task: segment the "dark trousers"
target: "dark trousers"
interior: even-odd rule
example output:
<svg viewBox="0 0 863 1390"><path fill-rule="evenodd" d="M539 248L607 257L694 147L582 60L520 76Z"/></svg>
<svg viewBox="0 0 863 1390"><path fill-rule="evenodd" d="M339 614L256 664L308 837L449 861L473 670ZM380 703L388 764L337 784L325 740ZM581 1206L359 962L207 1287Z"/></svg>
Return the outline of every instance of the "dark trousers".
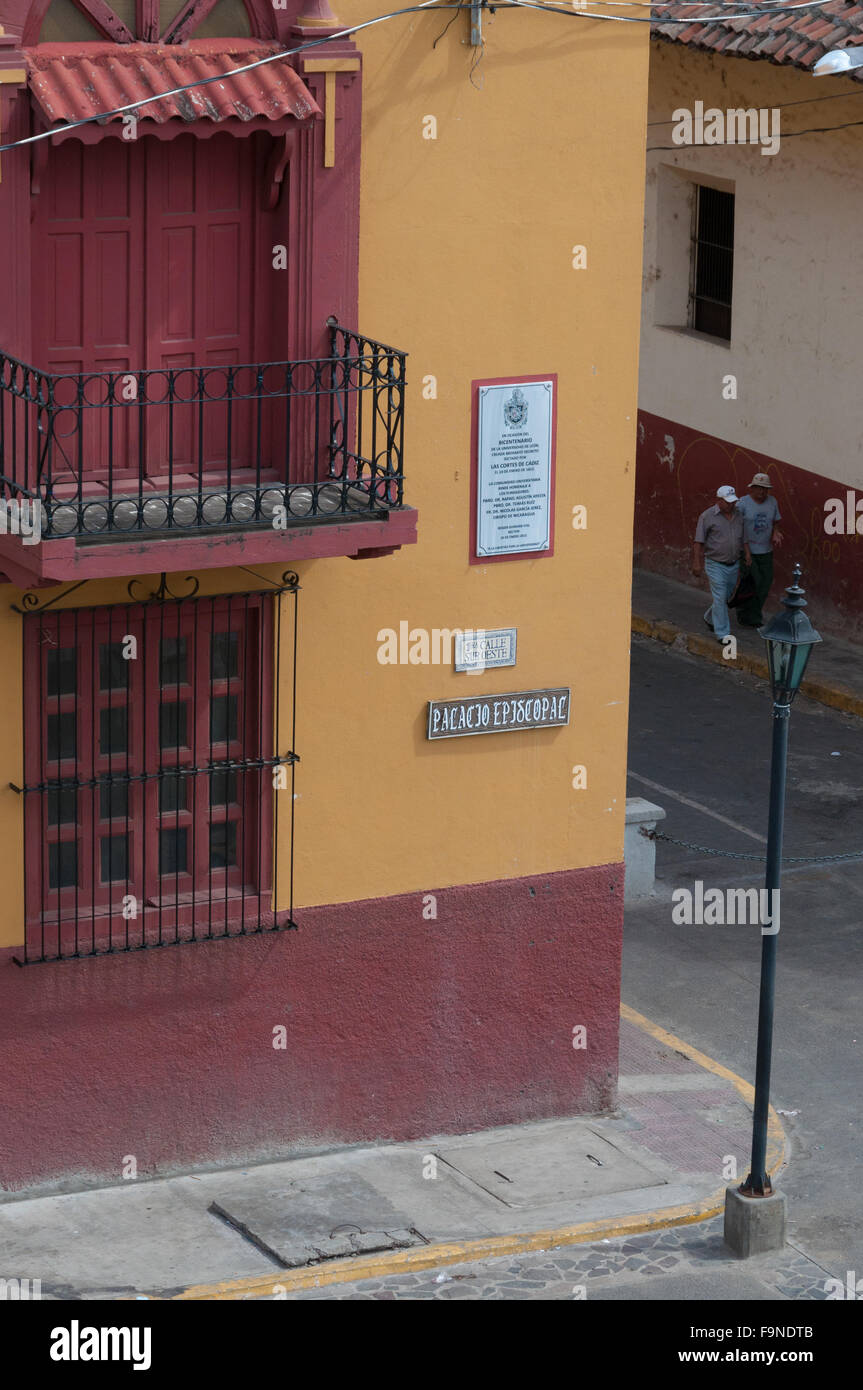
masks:
<svg viewBox="0 0 863 1390"><path fill-rule="evenodd" d="M738 618L741 623L757 626L764 624L763 607L773 582L773 553L763 554L752 554L751 571L757 594L738 610Z"/></svg>

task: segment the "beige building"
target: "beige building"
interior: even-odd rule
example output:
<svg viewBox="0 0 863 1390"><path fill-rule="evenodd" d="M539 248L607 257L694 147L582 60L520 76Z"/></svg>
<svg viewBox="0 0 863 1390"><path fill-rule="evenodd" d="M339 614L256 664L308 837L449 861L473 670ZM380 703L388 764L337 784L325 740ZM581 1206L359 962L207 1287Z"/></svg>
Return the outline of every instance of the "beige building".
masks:
<svg viewBox="0 0 863 1390"><path fill-rule="evenodd" d="M644 567L684 578L694 519L724 482L743 490L756 470L771 474L788 541L777 561L781 580L799 558L825 624L863 639L863 607L858 580L863 530L863 316L863 266L857 252L863 205L863 92L855 78L813 78L812 65L847 33L847 25L824 31L827 20L803 11L756 31L743 21L697 26L659 26L651 48L636 530L637 558ZM839 16L848 8L834 4L822 12Z"/></svg>

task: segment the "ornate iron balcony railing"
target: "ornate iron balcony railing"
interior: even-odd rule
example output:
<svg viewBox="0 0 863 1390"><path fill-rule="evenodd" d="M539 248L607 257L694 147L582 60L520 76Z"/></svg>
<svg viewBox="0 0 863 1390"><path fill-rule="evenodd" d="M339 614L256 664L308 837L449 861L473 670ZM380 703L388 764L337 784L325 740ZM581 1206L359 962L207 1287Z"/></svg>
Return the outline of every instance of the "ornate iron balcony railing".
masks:
<svg viewBox="0 0 863 1390"><path fill-rule="evenodd" d="M405 354L330 322L331 356L322 359L247 365L183 366L155 370L45 373L0 352L0 495L7 503L40 504L41 538L73 537L90 541L172 534L204 528L214 534L239 528L282 528L326 519L380 515L402 506Z"/></svg>

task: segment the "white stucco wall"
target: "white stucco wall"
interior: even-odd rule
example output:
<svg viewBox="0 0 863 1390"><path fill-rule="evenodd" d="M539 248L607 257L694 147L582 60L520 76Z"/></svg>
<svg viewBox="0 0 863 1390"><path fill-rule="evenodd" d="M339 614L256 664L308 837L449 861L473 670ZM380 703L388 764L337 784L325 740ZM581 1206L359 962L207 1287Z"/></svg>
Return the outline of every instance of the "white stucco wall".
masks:
<svg viewBox="0 0 863 1390"><path fill-rule="evenodd" d="M674 44L652 43L649 114L648 133L648 147L672 145L671 113L678 108L770 108L803 101L780 111L780 148L774 156L762 155L759 146L688 146L648 153L640 401L641 409L855 487L863 487L863 127L791 138L791 131L863 119L863 85L848 79L818 78L761 60L713 57ZM736 193L732 335L730 346L686 331L693 181L713 184ZM723 376L736 375L738 400L722 399ZM853 94L840 100L822 100L843 93Z"/></svg>

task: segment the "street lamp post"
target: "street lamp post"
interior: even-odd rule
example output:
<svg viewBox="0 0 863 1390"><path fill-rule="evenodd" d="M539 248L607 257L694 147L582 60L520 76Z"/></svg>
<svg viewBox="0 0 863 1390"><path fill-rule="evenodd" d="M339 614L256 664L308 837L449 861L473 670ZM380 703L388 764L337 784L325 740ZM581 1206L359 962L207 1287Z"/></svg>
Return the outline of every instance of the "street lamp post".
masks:
<svg viewBox="0 0 863 1390"><path fill-rule="evenodd" d="M769 814L765 885L770 906L771 927L778 923L778 897L781 875L788 736L791 703L801 684L813 646L822 640L805 613L804 591L800 586L801 570L799 564L794 568L793 582L782 599L784 610L758 631L766 643L773 698L773 723ZM757 1199L777 1199L766 1169L766 1157L778 928L762 934L762 944L752 1148L749 1174L739 1188L727 1191L725 1238L740 1255L747 1255L784 1244L784 1203L778 1202L775 1215L756 1214Z"/></svg>

